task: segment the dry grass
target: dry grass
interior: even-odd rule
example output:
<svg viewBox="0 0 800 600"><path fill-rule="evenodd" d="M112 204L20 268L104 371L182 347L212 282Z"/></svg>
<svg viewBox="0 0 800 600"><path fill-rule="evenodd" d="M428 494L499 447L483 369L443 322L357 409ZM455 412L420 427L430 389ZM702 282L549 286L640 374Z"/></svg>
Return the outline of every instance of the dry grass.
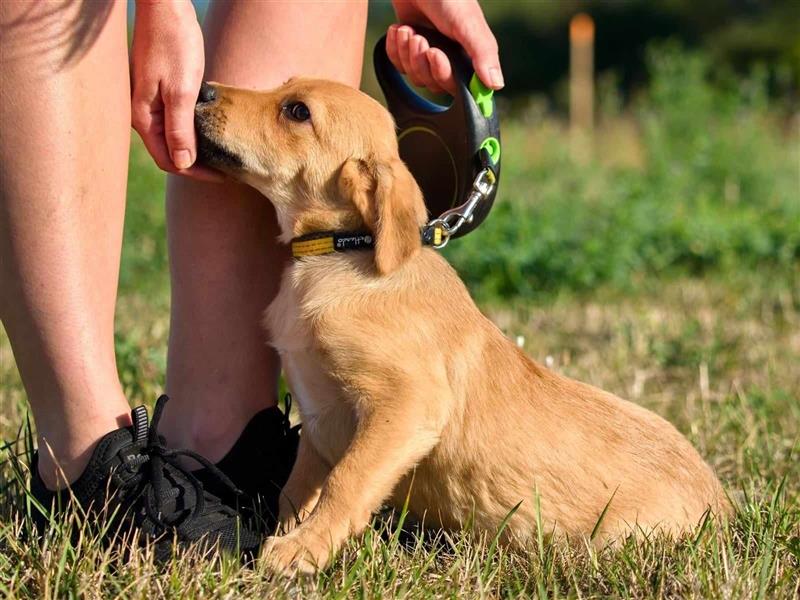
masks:
<svg viewBox="0 0 800 600"><path fill-rule="evenodd" d="M558 370L628 397L672 419L718 471L740 510L732 524L705 523L691 540L673 541L659 538L596 552L576 540L573 545L551 543L545 536L528 553L508 554L489 538L477 538L469 532L437 535L436 540L401 539L382 523L349 544L333 567L313 580L277 581L263 568L242 568L231 562L204 562L187 555L159 568L144 551L125 559L85 537L77 547L70 546L61 528L54 528L42 547L24 541L24 494L7 461L0 472L0 590L9 597L268 597L520 597L797 597L800 589L800 478L795 464L800 434L800 368L800 287L788 279L751 274L740 281L684 280L648 283L636 297L599 295L590 301L564 298L548 305L488 308L495 321L539 360ZM151 399L162 376L167 314L165 306L131 294L120 301L121 371L134 403ZM0 435L14 439L26 416L24 397L5 337L0 342Z"/></svg>

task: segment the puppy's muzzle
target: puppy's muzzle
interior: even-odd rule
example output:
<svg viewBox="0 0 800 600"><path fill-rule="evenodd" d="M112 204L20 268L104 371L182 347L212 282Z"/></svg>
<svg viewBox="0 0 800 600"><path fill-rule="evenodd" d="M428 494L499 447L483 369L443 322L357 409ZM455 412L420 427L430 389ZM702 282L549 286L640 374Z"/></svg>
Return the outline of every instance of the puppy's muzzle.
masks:
<svg viewBox="0 0 800 600"><path fill-rule="evenodd" d="M200 88L195 108L195 128L197 133L198 155L198 162L203 165L219 169L227 172L236 171L242 167L242 159L226 147L224 140L225 125L227 120L224 109L221 105L219 91L211 84L203 82Z"/></svg>

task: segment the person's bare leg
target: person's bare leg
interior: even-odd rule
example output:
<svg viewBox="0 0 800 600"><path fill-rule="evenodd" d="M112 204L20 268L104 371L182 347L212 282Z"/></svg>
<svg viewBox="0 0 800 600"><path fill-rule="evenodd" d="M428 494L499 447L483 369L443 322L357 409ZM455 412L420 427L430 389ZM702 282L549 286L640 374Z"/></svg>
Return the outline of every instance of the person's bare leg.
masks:
<svg viewBox="0 0 800 600"><path fill-rule="evenodd" d="M170 176L167 194L168 229L172 283L172 311L166 387L171 397L161 427L171 445L192 448L216 462L230 449L249 419L259 410L275 404L280 360L268 346L261 322L263 312L276 293L288 252L276 243L277 225L271 204L255 190L236 184L208 184ZM236 86L264 89L272 88L297 74L338 80L357 87L360 81L367 8L366 2L285 2L220 2L212 4L205 21L206 79Z"/></svg>
<svg viewBox="0 0 800 600"><path fill-rule="evenodd" d="M127 422L128 407L118 379L114 353L113 327L124 209L130 125L125 3L5 2L0 2L0 301L0 311L31 406L39 438L41 477L51 489L67 483L59 475L58 463L68 481L74 480L82 471L98 438Z"/></svg>

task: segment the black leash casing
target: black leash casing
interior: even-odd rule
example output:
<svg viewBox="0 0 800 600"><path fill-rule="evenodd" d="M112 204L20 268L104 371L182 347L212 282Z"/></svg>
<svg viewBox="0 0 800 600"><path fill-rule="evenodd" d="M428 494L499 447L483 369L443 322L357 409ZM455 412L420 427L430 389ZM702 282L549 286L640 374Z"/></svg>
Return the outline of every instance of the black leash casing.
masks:
<svg viewBox="0 0 800 600"><path fill-rule="evenodd" d="M373 55L375 72L390 111L397 125L400 156L407 165L421 188L430 217L435 219L447 211L464 203L473 188L473 183L482 169L488 167L494 172L495 182L493 189L476 207L471 220L463 224L452 237L458 237L476 228L488 215L495 198L500 171L500 126L493 93L480 82L474 72L469 58L460 46L440 33L428 29L416 28L427 39L430 45L444 51L452 65L457 91L450 106L442 106L422 97L413 90L390 61L385 49L386 37L382 37L376 44Z"/></svg>

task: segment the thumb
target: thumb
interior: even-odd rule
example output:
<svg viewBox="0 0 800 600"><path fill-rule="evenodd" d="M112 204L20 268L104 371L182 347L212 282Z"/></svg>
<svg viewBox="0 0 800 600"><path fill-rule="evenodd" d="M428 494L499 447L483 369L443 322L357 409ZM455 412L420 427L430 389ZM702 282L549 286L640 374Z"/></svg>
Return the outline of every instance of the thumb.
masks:
<svg viewBox="0 0 800 600"><path fill-rule="evenodd" d="M455 40L459 42L472 60L473 66L479 78L484 84L493 89L498 90L504 87L504 80L500 63L498 45L496 40L479 8L465 19L464 19L453 29L452 34Z"/></svg>
<svg viewBox="0 0 800 600"><path fill-rule="evenodd" d="M196 138L194 126L194 110L197 94L197 90L192 91L188 86L184 88L166 89L163 94L165 123L164 124L164 134L171 159L176 168L180 170L187 169L196 161Z"/></svg>

